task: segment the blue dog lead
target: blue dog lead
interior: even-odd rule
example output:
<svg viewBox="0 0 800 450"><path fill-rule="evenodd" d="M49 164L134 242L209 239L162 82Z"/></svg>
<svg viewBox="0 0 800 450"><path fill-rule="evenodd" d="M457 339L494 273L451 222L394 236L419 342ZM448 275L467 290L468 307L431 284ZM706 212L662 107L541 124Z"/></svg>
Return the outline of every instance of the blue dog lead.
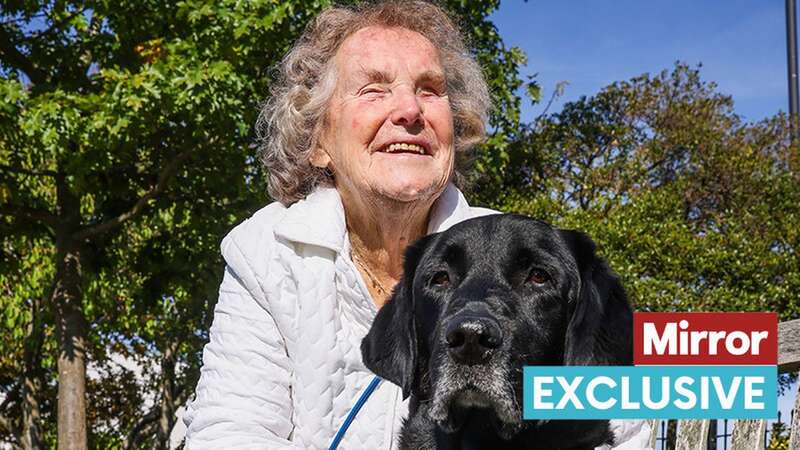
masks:
<svg viewBox="0 0 800 450"><path fill-rule="evenodd" d="M335 436L328 450L335 450L338 446L344 435L358 413L372 393L373 393L380 383L382 381L380 377L375 376L361 395L351 410Z"/></svg>

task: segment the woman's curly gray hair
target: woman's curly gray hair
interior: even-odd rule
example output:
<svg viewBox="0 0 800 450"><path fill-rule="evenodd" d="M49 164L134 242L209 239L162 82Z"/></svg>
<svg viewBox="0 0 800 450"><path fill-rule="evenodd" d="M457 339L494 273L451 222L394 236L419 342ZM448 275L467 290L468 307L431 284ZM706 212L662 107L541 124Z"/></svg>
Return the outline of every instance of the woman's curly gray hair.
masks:
<svg viewBox="0 0 800 450"><path fill-rule="evenodd" d="M321 131L329 101L334 93L336 82L335 77L334 56L344 40L360 29L371 26L400 27L415 31L428 39L438 50L445 74L448 94L453 115L455 151L462 152L482 141L485 135L485 121L490 102L488 88L479 66L468 50L463 37L447 14L439 7L423 1L395 1L363 4L355 7L331 7L324 10L311 22L289 52L280 63L278 76L272 86L269 100L262 106L256 126L260 158L268 176L268 191L272 197L287 206L303 198L320 184L332 184L330 174L312 165L309 160ZM456 179L460 178L457 168Z"/></svg>

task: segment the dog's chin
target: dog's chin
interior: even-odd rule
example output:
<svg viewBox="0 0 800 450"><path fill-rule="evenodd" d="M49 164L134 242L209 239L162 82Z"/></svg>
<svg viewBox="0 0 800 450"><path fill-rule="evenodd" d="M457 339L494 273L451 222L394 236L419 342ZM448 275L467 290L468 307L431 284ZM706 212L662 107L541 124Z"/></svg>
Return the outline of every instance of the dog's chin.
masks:
<svg viewBox="0 0 800 450"><path fill-rule="evenodd" d="M498 435L504 439L510 439L522 429L521 411L514 392L505 373L497 373L480 366L459 366L446 364L442 375L433 383L434 390L429 416L445 432L452 433L461 429L472 414L485 415ZM474 380L485 380L479 387Z"/></svg>
<svg viewBox="0 0 800 450"><path fill-rule="evenodd" d="M437 425L441 427L446 433L453 433L462 429L467 421L472 417L473 423L490 424L495 433L502 438L508 440L514 437L520 430L520 424L516 422L507 422L500 418L497 409L497 403L491 399L484 393L473 388L469 388L455 394L451 402L448 406L448 415L444 421L437 421Z"/></svg>

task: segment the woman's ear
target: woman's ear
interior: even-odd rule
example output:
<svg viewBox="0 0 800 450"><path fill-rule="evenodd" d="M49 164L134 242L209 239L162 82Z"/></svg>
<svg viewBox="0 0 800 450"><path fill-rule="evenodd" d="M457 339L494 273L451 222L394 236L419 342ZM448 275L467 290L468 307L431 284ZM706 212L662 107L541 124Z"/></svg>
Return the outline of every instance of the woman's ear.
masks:
<svg viewBox="0 0 800 450"><path fill-rule="evenodd" d="M610 270L605 261L596 255L594 242L584 233L573 230L558 230L575 259L580 276L580 288L567 330L564 363L568 365L632 365L633 333L632 310L623 287L617 275Z"/></svg>
<svg viewBox="0 0 800 450"><path fill-rule="evenodd" d="M403 277L395 288L390 299L378 312L372 326L361 345L363 364L375 374L401 387L405 399L409 396L413 387L418 381L418 343L413 290L413 280L422 255L432 236L426 236L408 247L405 253L404 270Z"/></svg>

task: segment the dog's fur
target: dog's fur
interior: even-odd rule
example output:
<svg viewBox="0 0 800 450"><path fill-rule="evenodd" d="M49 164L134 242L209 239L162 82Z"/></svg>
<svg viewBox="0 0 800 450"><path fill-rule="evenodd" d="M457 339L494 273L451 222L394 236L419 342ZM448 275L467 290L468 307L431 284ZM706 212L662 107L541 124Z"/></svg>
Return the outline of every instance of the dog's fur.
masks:
<svg viewBox="0 0 800 450"><path fill-rule="evenodd" d="M411 395L410 413L400 434L401 449L427 450L456 449L589 449L614 441L607 421L523 421L520 401L522 397L522 367L526 365L629 365L632 361L632 312L620 281L595 254L595 244L582 232L556 229L540 221L517 215L496 215L467 220L442 233L430 235L409 246L405 256L404 275L387 304L380 311L362 345L363 362L374 373L402 387L405 398ZM464 343L464 333L475 338Z"/></svg>

